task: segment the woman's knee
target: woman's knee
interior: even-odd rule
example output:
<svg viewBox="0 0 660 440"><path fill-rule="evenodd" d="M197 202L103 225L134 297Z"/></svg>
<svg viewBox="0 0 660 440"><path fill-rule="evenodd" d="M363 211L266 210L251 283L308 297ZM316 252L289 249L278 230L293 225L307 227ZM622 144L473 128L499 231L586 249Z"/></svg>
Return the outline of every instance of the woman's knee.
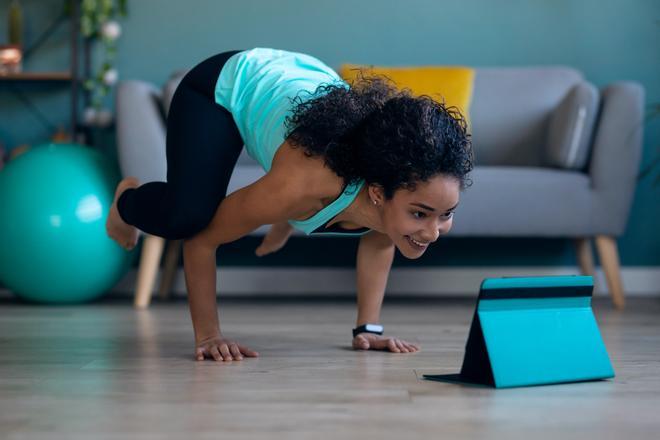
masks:
<svg viewBox="0 0 660 440"><path fill-rule="evenodd" d="M214 211L207 209L202 209L191 207L176 209L168 219L168 229L171 233L173 239L183 239L190 238L202 231L205 227L209 225L214 215Z"/></svg>

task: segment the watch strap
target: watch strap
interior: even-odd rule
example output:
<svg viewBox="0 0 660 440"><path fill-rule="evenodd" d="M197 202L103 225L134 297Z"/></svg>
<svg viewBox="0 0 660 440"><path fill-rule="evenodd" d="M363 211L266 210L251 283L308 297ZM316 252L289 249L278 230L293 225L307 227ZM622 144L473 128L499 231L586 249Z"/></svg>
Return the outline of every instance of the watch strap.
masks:
<svg viewBox="0 0 660 440"><path fill-rule="evenodd" d="M354 337L361 333L372 333L382 335L384 330L383 326L379 324L364 324L357 327L352 330L353 336Z"/></svg>

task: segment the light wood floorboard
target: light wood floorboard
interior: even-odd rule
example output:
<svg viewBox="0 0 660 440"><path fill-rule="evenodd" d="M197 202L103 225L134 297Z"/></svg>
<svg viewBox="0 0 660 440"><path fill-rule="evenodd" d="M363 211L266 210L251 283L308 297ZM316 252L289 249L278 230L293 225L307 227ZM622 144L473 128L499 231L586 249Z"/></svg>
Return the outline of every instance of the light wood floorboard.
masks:
<svg viewBox="0 0 660 440"><path fill-rule="evenodd" d="M422 351L413 355L352 351L350 333L355 317L354 302L320 299L306 302L292 299L278 302L260 299L219 300L223 333L260 352L261 358L225 363L193 361L192 329L186 302L154 300L148 310L134 310L129 299L104 300L90 305L49 307L28 305L6 300L0 303L0 439L205 439L238 438L320 439L499 438L554 439L577 438L613 439L658 438L660 427L660 298L630 298L625 311L615 311L608 298L594 299L594 310L617 377L604 381L498 390L422 380L422 374L451 374L459 371L475 301L456 299L402 301L386 298L382 318L388 334L422 344Z"/></svg>

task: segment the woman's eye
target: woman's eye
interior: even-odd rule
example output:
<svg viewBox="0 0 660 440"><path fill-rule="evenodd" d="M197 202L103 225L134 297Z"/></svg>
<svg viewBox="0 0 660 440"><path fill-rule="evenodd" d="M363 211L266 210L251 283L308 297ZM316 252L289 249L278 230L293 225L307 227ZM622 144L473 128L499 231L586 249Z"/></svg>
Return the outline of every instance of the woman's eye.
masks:
<svg viewBox="0 0 660 440"><path fill-rule="evenodd" d="M413 216L418 219L425 217L426 217L426 213L419 211L413 213ZM452 217L454 213L453 211L442 215L443 218L447 219L452 218ZM419 215L419 216L417 215L418 213Z"/></svg>

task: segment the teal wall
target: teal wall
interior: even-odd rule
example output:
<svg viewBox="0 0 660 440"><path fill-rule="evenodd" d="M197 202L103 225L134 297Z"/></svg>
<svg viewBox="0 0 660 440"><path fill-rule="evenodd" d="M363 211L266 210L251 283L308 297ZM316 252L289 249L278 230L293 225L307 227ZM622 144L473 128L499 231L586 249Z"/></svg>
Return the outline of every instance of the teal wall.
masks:
<svg viewBox="0 0 660 440"><path fill-rule="evenodd" d="M123 31L119 46L118 67L121 79L137 78L162 84L173 70L189 67L211 54L224 50L266 46L310 53L336 68L344 62L396 65L413 64L461 64L473 66L513 66L563 64L577 68L598 87L619 80L637 80L646 88L647 104L660 102L660 0L464 0L459 2L443 0L378 0L314 2L299 0L266 1L244 0L237 2L210 0L129 0L129 16L122 21ZM529 265L573 264L575 260L570 242L563 240L514 239L473 239L445 238L419 260L412 262L397 256L396 264L469 265ZM353 264L356 239L295 239L279 253L260 260L251 255L259 239L247 237L219 251L225 264ZM640 181L627 230L619 242L623 265L660 265L660 184L654 187L649 179ZM39 143L48 137L49 131L0 83L0 141L10 148L22 143ZM68 123L68 95L62 86L21 85L53 125ZM52 41L26 62L26 69L66 69L68 60L66 27L52 36ZM25 0L26 36L28 44L56 14L62 2ZM645 125L644 163L660 152L660 117ZM0 0L0 38L5 38L7 0ZM301 252L321 247L329 250L301 258ZM112 135L107 138L112 150Z"/></svg>

